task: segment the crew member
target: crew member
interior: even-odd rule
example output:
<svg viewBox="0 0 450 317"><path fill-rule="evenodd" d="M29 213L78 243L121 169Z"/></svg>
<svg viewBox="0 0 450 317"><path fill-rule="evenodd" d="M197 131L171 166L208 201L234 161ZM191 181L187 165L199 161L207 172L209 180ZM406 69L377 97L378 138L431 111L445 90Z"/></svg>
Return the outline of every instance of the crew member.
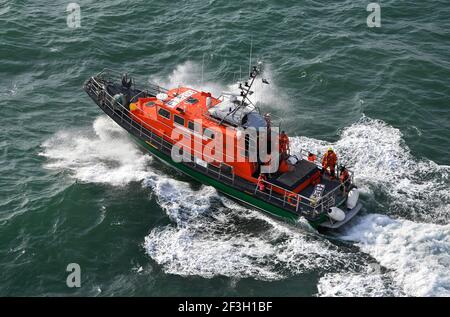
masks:
<svg viewBox="0 0 450 317"><path fill-rule="evenodd" d="M351 184L350 183L350 175L348 171L345 167L346 166L342 166L340 169L340 173L339 178L342 185L341 184L341 189L345 192L343 193L347 192Z"/></svg>
<svg viewBox="0 0 450 317"><path fill-rule="evenodd" d="M282 131L279 137L279 141L280 151L281 157L286 157L289 153L290 151L289 138L285 132L286 131Z"/></svg>
<svg viewBox="0 0 450 317"><path fill-rule="evenodd" d="M278 172L281 173L285 173L289 171L290 170L289 165L286 159L281 159L280 162Z"/></svg>
<svg viewBox="0 0 450 317"><path fill-rule="evenodd" d="M262 173L261 173L258 178L258 187L259 191L263 192L264 190L265 192L266 184L266 179L267 179L265 175Z"/></svg>
<svg viewBox="0 0 450 317"><path fill-rule="evenodd" d="M322 161L322 168L323 166L322 173L329 170L327 169L329 168L330 169L329 173L330 173L331 178L335 178L335 166L337 162L337 157L335 153L331 147L330 147L326 153L324 155Z"/></svg>
<svg viewBox="0 0 450 317"><path fill-rule="evenodd" d="M310 152L308 152L308 161L313 162L315 162L317 157L316 156L316 155Z"/></svg>

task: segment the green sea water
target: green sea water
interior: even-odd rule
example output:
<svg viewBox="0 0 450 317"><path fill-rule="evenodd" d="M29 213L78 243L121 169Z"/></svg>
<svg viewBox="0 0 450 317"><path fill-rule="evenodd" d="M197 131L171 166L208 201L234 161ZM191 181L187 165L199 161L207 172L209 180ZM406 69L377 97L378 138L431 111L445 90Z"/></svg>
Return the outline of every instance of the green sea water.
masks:
<svg viewBox="0 0 450 317"><path fill-rule="evenodd" d="M368 1L197 1L77 1L81 9L80 28L68 28L66 7L70 1L0 0L0 296L9 296L339 296L450 296L450 104L450 4L446 1L381 1L381 27L369 28L366 22ZM253 99L263 110L285 118L283 126L290 136L294 152L305 148L321 153L331 144L342 161L354 171L364 207L360 217L331 237L320 235L301 224L294 228L235 202L165 166L134 145L125 132L101 112L82 90L84 80L107 67L132 74L143 85L152 81L169 88L183 84L221 94L247 73L251 42L253 60L264 60L269 87L257 86ZM78 263L81 269L81 288L66 287L67 264Z"/></svg>

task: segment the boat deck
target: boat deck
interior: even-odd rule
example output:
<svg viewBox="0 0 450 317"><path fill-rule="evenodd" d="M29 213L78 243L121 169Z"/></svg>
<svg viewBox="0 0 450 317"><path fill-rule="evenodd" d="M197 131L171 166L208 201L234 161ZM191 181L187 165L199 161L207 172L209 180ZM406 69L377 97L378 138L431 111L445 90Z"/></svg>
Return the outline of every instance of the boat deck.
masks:
<svg viewBox="0 0 450 317"><path fill-rule="evenodd" d="M294 171L287 172L272 178L269 178L270 182L291 191L295 191L296 188L301 184L312 177L315 173L319 172L318 167L313 163L303 159L297 162L294 166Z"/></svg>
<svg viewBox="0 0 450 317"><path fill-rule="evenodd" d="M259 191L257 186L253 183L241 178L223 166L219 167L209 164L205 166L198 164L195 161L191 162L182 162L187 166L196 171L227 184L229 186L253 196L257 197L266 202L299 216L303 216L309 220L314 221L322 216L316 211L317 205L312 205L307 201L300 199L294 204L290 203L286 195L279 194L271 189L263 191ZM127 131L138 139L143 140L154 147L167 156L171 156L172 143L164 138L154 133L150 127L147 128L144 124L133 119L131 113L126 109L117 109L114 105L112 98L109 94L105 94L104 87L109 85L109 82L102 82L101 78L92 78L85 83L85 89L88 94L106 114ZM281 188L289 189L294 187L305 178L318 169L316 165L303 160L298 162L300 167L291 174L281 175L277 180ZM321 182L326 186L323 196L327 195L328 204L321 203L321 212L328 209L331 205L335 205L340 199L344 197L340 191L336 190L332 193L332 188L336 188L340 184L324 175ZM308 197L314 192L314 186L310 185L300 192L303 197ZM134 89L133 94L138 95L155 96L158 91L151 92L147 91L142 91Z"/></svg>

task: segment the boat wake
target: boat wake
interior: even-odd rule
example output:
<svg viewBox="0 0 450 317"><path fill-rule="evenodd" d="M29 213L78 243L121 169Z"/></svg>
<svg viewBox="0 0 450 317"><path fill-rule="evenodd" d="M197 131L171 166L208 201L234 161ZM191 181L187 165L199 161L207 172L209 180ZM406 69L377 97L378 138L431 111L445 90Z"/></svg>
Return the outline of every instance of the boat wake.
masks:
<svg viewBox="0 0 450 317"><path fill-rule="evenodd" d="M305 224L303 230L297 230L251 209L246 208L218 194L214 188L203 186L196 188L190 183L179 180L175 172L172 177L153 167L151 158L138 149L120 128L109 118L102 116L95 120L92 131L62 131L43 144L42 155L47 158L46 168L68 172L71 177L79 181L123 186L131 182L141 182L143 186L151 187L160 205L172 221L170 225L154 227L142 243L145 251L167 273L185 276L195 275L203 277L226 276L235 279L250 277L261 280L277 280L313 271L319 275L318 296L353 296L450 295L450 282L448 271L450 264L450 228L448 224L450 200L449 167L438 165L431 161L414 159L404 143L400 131L381 121L365 117L341 131L339 140L333 144L305 137L292 137L293 152L308 148L321 154L328 145L335 147L340 157L354 172L368 210L377 212L358 217L345 231L340 232L338 237L351 243L341 243L326 239L308 230Z"/></svg>
<svg viewBox="0 0 450 317"><path fill-rule="evenodd" d="M430 160L416 160L404 143L400 131L379 120L363 117L357 122L341 131L340 139L335 144L304 137L293 138L294 150L311 149L318 153L323 153L328 146L333 146L340 155L340 160L355 172L355 179L363 193L369 209L382 211L384 215L378 214L371 214L360 217L342 232L339 238L356 242L362 251L372 256L388 272L375 274L395 282L401 294L423 296L450 296L450 280L448 272L450 261L450 227L447 223L450 215L450 189L449 177L450 167L438 165ZM355 283L368 284L363 290L374 289L370 295L385 295L369 285L377 285L372 282L373 275L368 279L346 274L327 274L318 282L321 295L350 295L355 288Z"/></svg>
<svg viewBox="0 0 450 317"><path fill-rule="evenodd" d="M130 141L126 131L117 125L107 116L101 116L94 121L92 130L77 130L61 131L42 144L42 150L40 155L48 158L48 162L43 167L53 170L59 170L67 172L76 180L80 182L89 182L110 184L116 186L123 186L133 181L140 181L149 176L148 166L152 159L149 155L143 155L141 151Z"/></svg>
<svg viewBox="0 0 450 317"><path fill-rule="evenodd" d="M450 277L449 273L450 261L450 225L440 225L428 223L418 223L408 220L395 220L387 216L378 214L370 214L361 218L358 223L348 229L341 238L357 242L361 250L369 254L377 260L380 265L390 270L387 274L400 286L405 294L412 296L450 296Z"/></svg>
<svg viewBox="0 0 450 317"><path fill-rule="evenodd" d="M245 208L224 197L219 196L212 187L203 187L198 191L193 191L188 184L167 179L154 179L147 183L152 187L159 198L160 203L174 223L163 227L154 228L145 239L144 246L149 255L169 273L186 276L194 275L210 278L216 276L226 276L234 278L252 277L263 280L275 280L304 272L330 270L331 268L344 271L348 270L352 265L356 268L364 262L352 260L353 255L349 250L341 250L330 242L307 232L300 233L254 211Z"/></svg>
<svg viewBox="0 0 450 317"><path fill-rule="evenodd" d="M355 181L362 192L366 193L376 209L383 210L383 214L410 219L416 221L446 224L450 219L450 166L439 165L429 160L418 160L413 157L404 142L400 131L380 120L376 120L363 116L359 121L341 131L340 139L336 142L332 143L305 137L298 137L292 138L294 152L301 149L324 153L327 147L331 146L335 148L339 154L339 161L355 172Z"/></svg>
<svg viewBox="0 0 450 317"><path fill-rule="evenodd" d="M123 186L131 182L141 182L143 186L152 188L159 204L165 211L173 223L166 226L154 228L145 239L143 245L147 253L168 273L182 275L195 275L209 278L215 276L227 276L235 278L253 277L262 280L275 280L304 272L346 271L351 270L357 271L362 269L365 260L354 255L353 250L336 246L328 240L322 238L313 232L308 233L308 224L304 224L304 231L299 232L260 213L246 208L218 194L214 188L207 186L194 189L191 184L177 179L177 174L167 175L152 166L152 159L141 151L112 120L104 115L94 120L93 131L65 131L58 133L43 144L41 155L45 156L48 160L44 168L67 172L70 177L78 181Z"/></svg>

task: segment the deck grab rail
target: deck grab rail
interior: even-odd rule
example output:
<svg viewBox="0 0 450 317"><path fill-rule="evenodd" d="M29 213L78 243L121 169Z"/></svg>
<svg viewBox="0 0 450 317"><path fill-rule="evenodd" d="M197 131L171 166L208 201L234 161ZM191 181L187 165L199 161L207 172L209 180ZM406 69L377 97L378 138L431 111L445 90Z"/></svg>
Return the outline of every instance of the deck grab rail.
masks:
<svg viewBox="0 0 450 317"><path fill-rule="evenodd" d="M119 117L121 122L126 122L128 126L137 131L140 136L146 136L153 146L157 145L159 149L163 149L170 152L174 144L165 139L166 135L161 136L154 132L154 128L134 114L121 103L116 100L104 89L103 85L96 80L96 77L91 77L86 86L90 91L96 95L102 106L106 107L110 110L112 115ZM306 212L301 206L308 207L307 210L312 208L315 214L324 213L328 208L328 203L331 197L334 201L336 192L346 183L337 186L325 195L318 201L286 189L270 182L266 180L258 180L254 192L255 196L258 193L263 195L267 195L269 201L274 199L280 202L284 207L289 206L297 212ZM234 167L224 162L219 162L219 167L207 163L206 167L197 163L194 158L190 163L195 166L199 166L205 169L206 173L211 172L219 179L223 178L228 180L234 184L235 178ZM141 91L141 93L153 94L156 92L167 92L167 90L154 84L151 91ZM118 73L109 69L105 69L96 76L102 78L108 72ZM269 188L269 192L259 190L260 182L264 182L265 188ZM230 176L222 172L222 165L230 169ZM278 188L283 194L273 193L273 188ZM121 111L119 116L117 112L118 105ZM321 167L316 160L315 164ZM351 178L345 182L351 182ZM124 118L124 115L130 119ZM94 87L91 87L91 82Z"/></svg>

